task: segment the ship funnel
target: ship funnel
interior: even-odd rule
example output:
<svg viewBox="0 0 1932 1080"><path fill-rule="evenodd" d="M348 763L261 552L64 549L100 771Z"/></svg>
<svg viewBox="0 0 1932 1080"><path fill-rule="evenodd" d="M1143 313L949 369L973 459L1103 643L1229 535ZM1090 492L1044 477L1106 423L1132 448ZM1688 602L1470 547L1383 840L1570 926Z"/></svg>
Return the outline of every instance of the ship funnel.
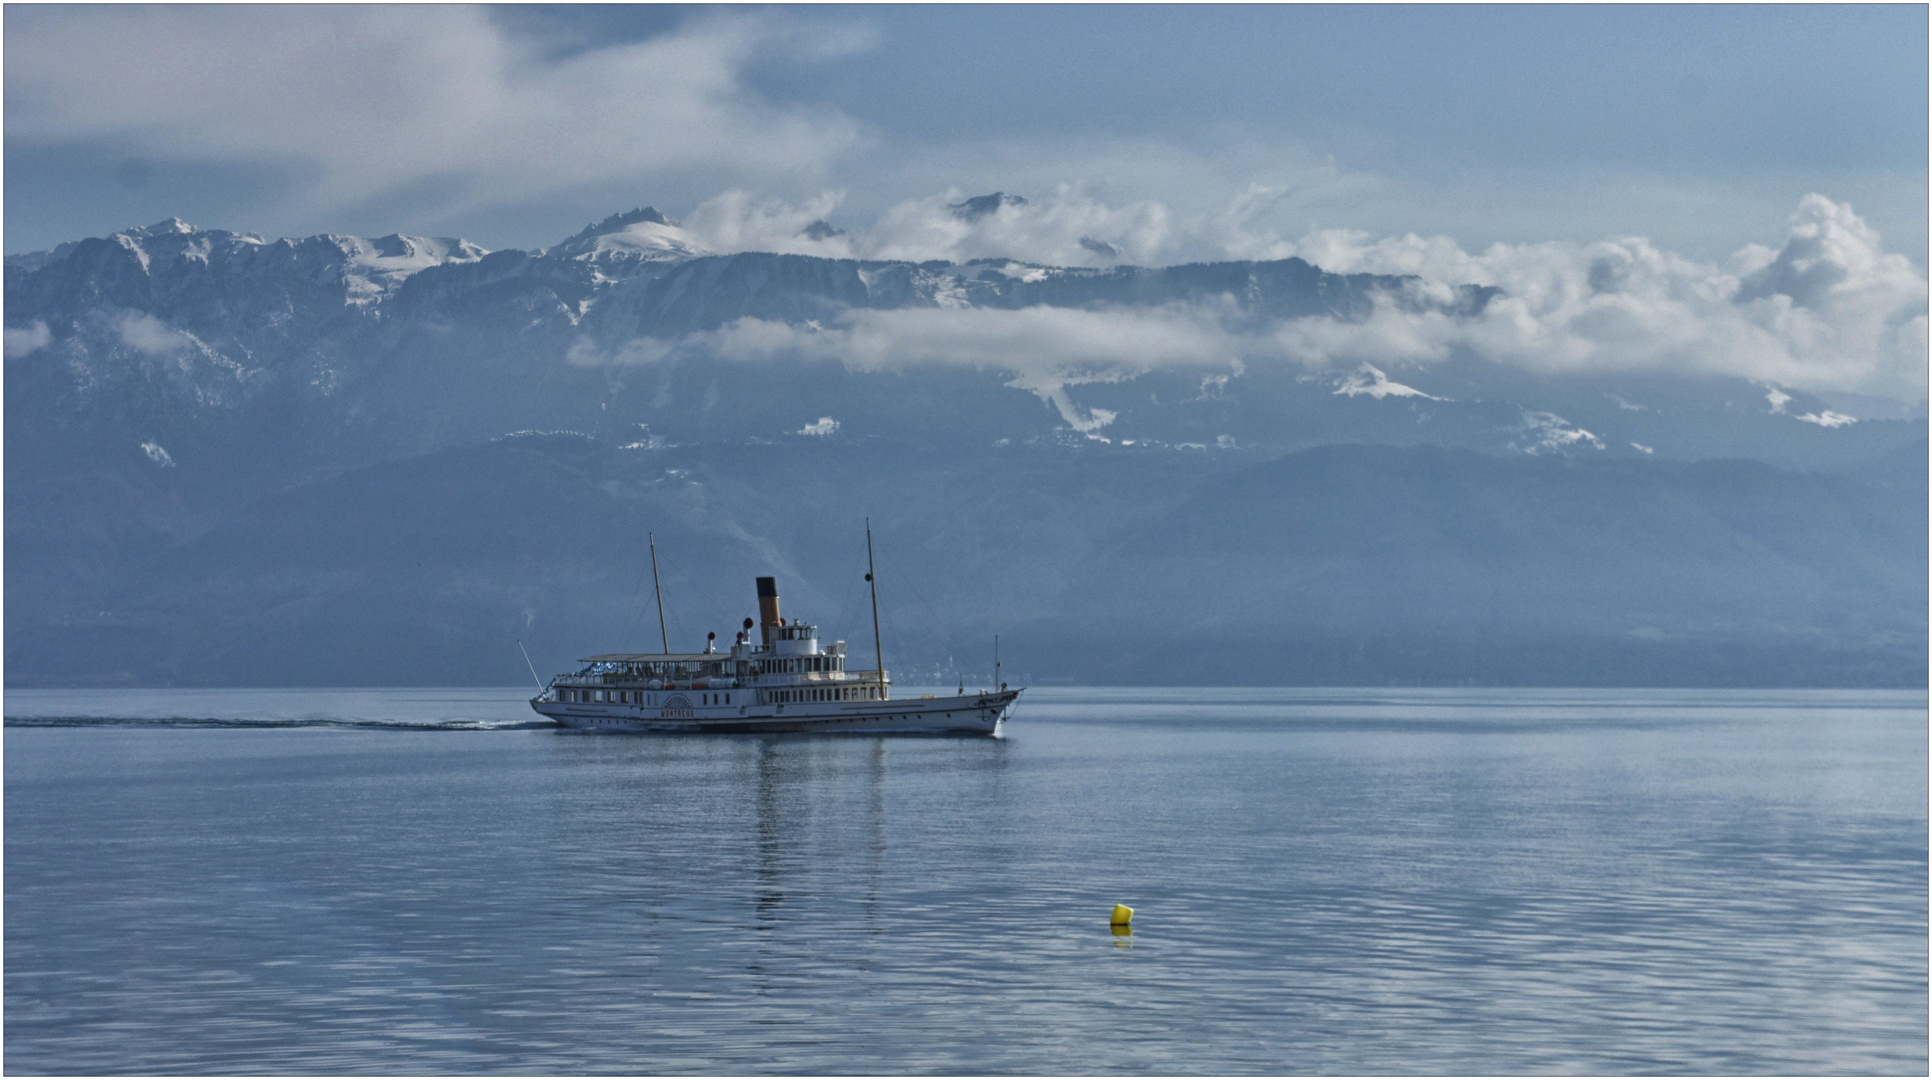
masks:
<svg viewBox="0 0 1932 1080"><path fill-rule="evenodd" d="M760 612L761 630L764 644L769 647L771 640L770 632L772 627L780 624L780 614L779 599L774 577L758 577L756 581Z"/></svg>

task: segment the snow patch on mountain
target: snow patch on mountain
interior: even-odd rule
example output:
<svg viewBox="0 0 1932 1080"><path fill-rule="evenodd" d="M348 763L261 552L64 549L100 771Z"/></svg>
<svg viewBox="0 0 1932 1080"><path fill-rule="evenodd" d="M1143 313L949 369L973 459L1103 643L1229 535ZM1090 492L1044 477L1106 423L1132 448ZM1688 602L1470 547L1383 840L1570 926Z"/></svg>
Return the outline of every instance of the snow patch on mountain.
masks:
<svg viewBox="0 0 1932 1080"><path fill-rule="evenodd" d="M377 305L392 294L407 278L426 269L447 264L475 262L489 254L488 250L460 238L433 238L392 234L374 239L332 235L325 237L343 252L346 264L342 276L348 292L347 303L360 308Z"/></svg>
<svg viewBox="0 0 1932 1080"><path fill-rule="evenodd" d="M1031 392L1055 409L1069 428L1089 439L1106 442L1100 431L1118 419L1118 412L1108 409L1083 407L1073 401L1068 392L1070 387L1093 383L1112 383L1121 381L1127 377L1126 373L1116 370L1073 373L1062 371L1025 372L1009 381L1004 385Z"/></svg>
<svg viewBox="0 0 1932 1080"><path fill-rule="evenodd" d="M1605 450L1604 442L1591 432L1572 424L1560 416L1549 412L1524 410L1522 425L1516 430L1528 440L1511 444L1516 448L1532 455L1568 450L1586 444L1598 450Z"/></svg>
<svg viewBox="0 0 1932 1080"><path fill-rule="evenodd" d="M1390 397L1414 397L1438 401L1447 400L1406 385L1390 381L1382 370L1364 362L1357 370L1346 378L1334 393L1339 396L1359 396L1364 395L1380 400Z"/></svg>
<svg viewBox="0 0 1932 1080"><path fill-rule="evenodd" d="M1801 421L1814 424L1824 428L1833 429L1858 423L1857 418L1828 409L1820 412L1806 413L1795 418Z"/></svg>

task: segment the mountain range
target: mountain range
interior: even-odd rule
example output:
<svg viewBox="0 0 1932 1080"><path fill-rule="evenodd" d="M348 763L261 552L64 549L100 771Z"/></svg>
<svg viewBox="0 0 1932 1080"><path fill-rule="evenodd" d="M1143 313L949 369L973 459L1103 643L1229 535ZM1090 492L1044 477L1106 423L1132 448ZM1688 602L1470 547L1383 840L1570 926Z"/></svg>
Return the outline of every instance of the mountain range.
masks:
<svg viewBox="0 0 1932 1080"><path fill-rule="evenodd" d="M1457 320L1480 313L1498 291L1388 275L1330 273L1299 259L1109 268L841 259L755 252L717 254L647 207L607 218L543 251L489 251L457 238L321 236L276 240L170 221L6 258L6 676L10 685L505 684L525 676L518 638L550 669L592 652L658 648L643 538L657 536L677 649L737 624L755 574L778 573L787 604L856 642L871 635L857 603L866 517L879 533L887 660L913 682L984 673L994 632L1023 678L1065 682L1909 685L1926 678L1926 419L1858 417L1792 388L1708 376L1541 374L1462 351L1424 367L1301 364L1194 350L1194 331L1357 323L1390 306ZM1038 339L1078 344L1059 357L1029 350Z"/></svg>

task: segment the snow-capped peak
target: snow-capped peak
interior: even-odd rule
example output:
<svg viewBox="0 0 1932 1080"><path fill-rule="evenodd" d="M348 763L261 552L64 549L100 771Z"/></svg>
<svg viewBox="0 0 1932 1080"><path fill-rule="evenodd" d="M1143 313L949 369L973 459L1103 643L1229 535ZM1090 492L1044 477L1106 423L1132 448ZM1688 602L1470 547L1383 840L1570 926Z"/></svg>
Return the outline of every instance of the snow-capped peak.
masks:
<svg viewBox="0 0 1932 1080"><path fill-rule="evenodd" d="M187 235L202 231L177 217L172 216L152 225L123 230L122 234L137 238L145 238L172 235Z"/></svg>
<svg viewBox="0 0 1932 1080"><path fill-rule="evenodd" d="M572 258L599 263L634 261L652 262L696 257L711 254L686 231L650 206L615 215L589 227L543 253L548 256Z"/></svg>
<svg viewBox="0 0 1932 1080"><path fill-rule="evenodd" d="M963 221L974 222L986 216L996 214L1004 208L1025 206L1029 203L1023 196L1009 195L1003 192L995 192L989 195L974 197L949 206L954 215Z"/></svg>

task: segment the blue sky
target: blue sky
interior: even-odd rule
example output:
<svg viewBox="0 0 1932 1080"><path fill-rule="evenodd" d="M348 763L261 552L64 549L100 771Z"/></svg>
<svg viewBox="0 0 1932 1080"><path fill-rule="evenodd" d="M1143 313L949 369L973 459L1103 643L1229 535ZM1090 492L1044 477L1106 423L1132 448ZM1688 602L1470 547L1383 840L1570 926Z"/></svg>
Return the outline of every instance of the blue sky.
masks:
<svg viewBox="0 0 1932 1080"><path fill-rule="evenodd" d="M1119 208L1150 205L1203 222L1240 216L1245 228L1292 238L1320 228L1451 236L1463 246L1640 235L1691 257L1716 260L1750 242L1776 246L1798 201L1813 191L1850 205L1886 242L1922 265L1926 240L1927 16L1924 6L1241 7L387 8L67 8L6 8L6 251L29 250L175 214L198 223L279 235L317 232L462 234L489 247L542 247L613 211L650 203L679 218L726 192L821 209L833 225L862 230L909 203L999 190Z"/></svg>

